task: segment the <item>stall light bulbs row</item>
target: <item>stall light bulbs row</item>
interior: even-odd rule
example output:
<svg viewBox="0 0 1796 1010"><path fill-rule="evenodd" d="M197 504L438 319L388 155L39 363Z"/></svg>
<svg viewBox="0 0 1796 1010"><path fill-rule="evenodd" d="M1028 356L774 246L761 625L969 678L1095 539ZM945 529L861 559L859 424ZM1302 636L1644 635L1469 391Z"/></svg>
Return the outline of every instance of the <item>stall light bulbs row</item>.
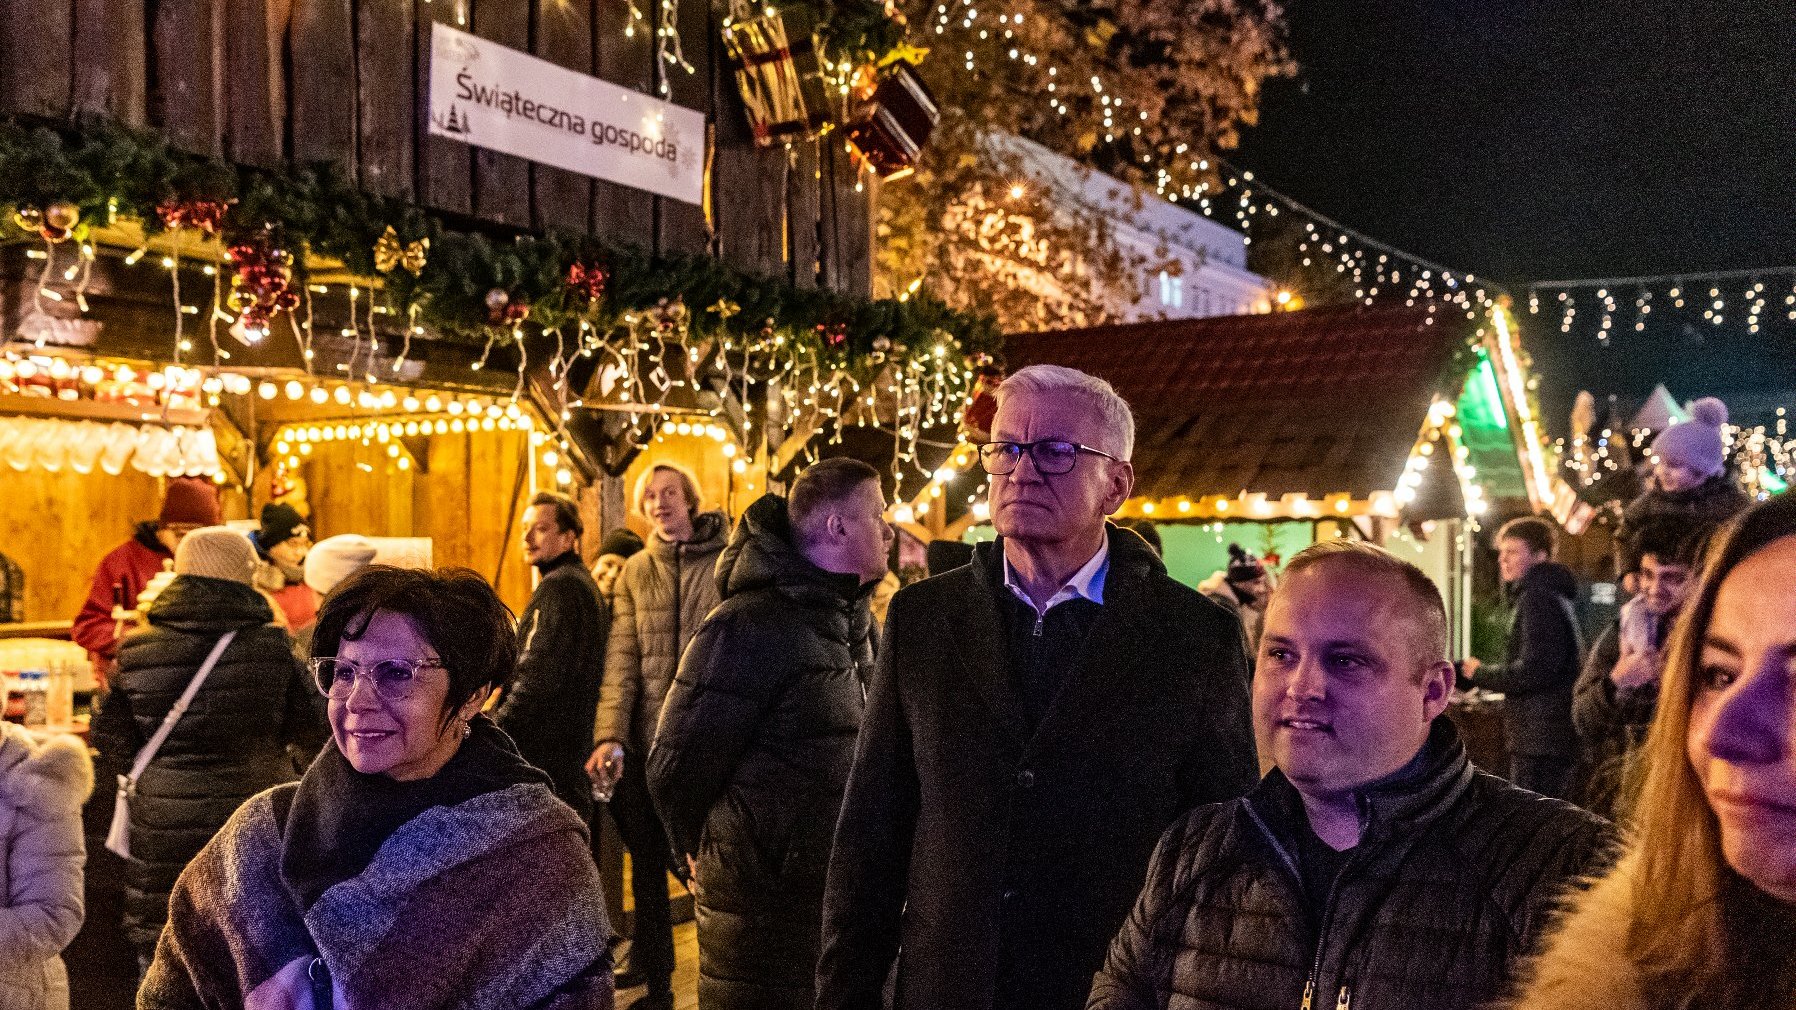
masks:
<svg viewBox="0 0 1796 1010"><path fill-rule="evenodd" d="M661 428L661 434L669 436L675 435L707 437L719 442L724 442L728 437L728 431L720 425L670 420L664 422Z"/></svg>

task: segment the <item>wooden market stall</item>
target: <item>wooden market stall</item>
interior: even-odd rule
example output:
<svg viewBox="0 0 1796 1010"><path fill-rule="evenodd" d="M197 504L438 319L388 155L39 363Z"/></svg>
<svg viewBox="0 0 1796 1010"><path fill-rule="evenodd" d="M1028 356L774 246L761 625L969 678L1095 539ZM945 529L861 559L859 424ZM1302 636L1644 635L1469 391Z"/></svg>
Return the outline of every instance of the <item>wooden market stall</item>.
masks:
<svg viewBox="0 0 1796 1010"><path fill-rule="evenodd" d="M1437 580L1455 616L1455 649L1469 645L1469 532L1480 517L1503 510L1544 508L1548 471L1515 324L1504 307L1481 319L1434 305L1406 308L1335 307L1266 314L1157 322L1012 336L1006 347L1009 367L1047 362L1079 368L1109 380L1134 409L1137 425L1135 495L1118 515L1151 520L1160 527L1174 575L1195 582L1225 564L1224 545L1233 538L1254 551L1288 555L1319 538L1351 535L1405 550Z"/></svg>

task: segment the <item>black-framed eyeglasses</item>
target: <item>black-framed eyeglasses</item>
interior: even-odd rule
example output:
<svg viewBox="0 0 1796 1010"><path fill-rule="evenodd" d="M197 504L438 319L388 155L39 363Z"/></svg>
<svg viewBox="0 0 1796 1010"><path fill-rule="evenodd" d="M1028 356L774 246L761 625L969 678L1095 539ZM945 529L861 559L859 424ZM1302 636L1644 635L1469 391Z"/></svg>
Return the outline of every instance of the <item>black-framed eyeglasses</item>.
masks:
<svg viewBox="0 0 1796 1010"><path fill-rule="evenodd" d="M346 699L352 692L356 677L366 677L380 698L392 702L405 701L417 687L419 674L426 669L444 669L441 660L435 657L418 660L388 659L366 664L340 657L318 657L310 660L308 664L318 690L329 698Z"/></svg>
<svg viewBox="0 0 1796 1010"><path fill-rule="evenodd" d="M1097 449L1077 443L1063 440L1038 440L1024 443L1001 441L987 442L978 447L981 466L986 473L992 475L1007 475L1013 473L1024 453L1028 453L1036 470L1044 475L1059 475L1072 471L1080 451L1115 461L1117 457Z"/></svg>

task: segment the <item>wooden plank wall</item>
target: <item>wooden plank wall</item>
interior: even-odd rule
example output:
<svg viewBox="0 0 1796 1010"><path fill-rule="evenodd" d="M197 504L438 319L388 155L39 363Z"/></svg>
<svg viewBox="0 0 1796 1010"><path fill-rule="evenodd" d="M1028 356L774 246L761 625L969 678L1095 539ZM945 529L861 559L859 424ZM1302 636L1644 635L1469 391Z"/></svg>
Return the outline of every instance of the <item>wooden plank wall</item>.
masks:
<svg viewBox="0 0 1796 1010"><path fill-rule="evenodd" d="M520 552L521 527L514 521L506 537L507 517L518 520L533 488L526 482L512 518L513 493L527 436L520 433L453 434L407 440L407 446L418 451L419 467L403 472L391 466L384 446L339 442L318 444L299 470L306 481L315 538L351 532L371 536L415 536L432 538L435 565L470 567L495 584L502 598L517 611L527 603L531 588L529 569Z"/></svg>
<svg viewBox="0 0 1796 1010"><path fill-rule="evenodd" d="M36 467L18 473L8 468L2 478L6 492L0 495L0 550L22 567L26 576L26 621L71 621L87 595L93 572L106 554L133 536L137 523L155 519L160 511L163 481L129 468L115 477L98 470L84 476L66 468L54 474ZM248 517L247 502L239 492L221 495L221 509L226 520Z"/></svg>
<svg viewBox="0 0 1796 1010"><path fill-rule="evenodd" d="M586 230L651 250L712 254L770 277L870 294L873 184L860 185L838 135L788 151L753 148L719 32L723 7L705 0L684 0L675 6L685 54L695 73L654 59L654 32L665 15L660 0L636 0L646 17L627 38L630 4L616 0L0 0L0 112L50 120L101 117L160 130L181 148L255 165L331 161L371 192L520 228ZM664 74L673 101L706 112L715 141L708 180L710 210L438 138L426 133L430 25L438 20L570 68L653 95Z"/></svg>

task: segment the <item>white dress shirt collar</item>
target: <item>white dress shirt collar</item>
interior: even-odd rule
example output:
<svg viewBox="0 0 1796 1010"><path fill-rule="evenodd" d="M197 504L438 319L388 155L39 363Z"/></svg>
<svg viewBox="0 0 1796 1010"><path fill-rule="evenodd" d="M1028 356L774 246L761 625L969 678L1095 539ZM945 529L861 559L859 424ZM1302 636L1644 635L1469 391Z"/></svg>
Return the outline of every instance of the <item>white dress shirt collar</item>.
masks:
<svg viewBox="0 0 1796 1010"><path fill-rule="evenodd" d="M1104 591L1110 554L1107 534L1096 552L1047 602L1045 606L1037 607L1024 589L1008 557L1008 545L1005 546L1004 569L1005 585L1018 598L1035 610L1038 616L1043 616L1055 606L1073 599L1085 599L1101 605L1104 601Z"/></svg>

